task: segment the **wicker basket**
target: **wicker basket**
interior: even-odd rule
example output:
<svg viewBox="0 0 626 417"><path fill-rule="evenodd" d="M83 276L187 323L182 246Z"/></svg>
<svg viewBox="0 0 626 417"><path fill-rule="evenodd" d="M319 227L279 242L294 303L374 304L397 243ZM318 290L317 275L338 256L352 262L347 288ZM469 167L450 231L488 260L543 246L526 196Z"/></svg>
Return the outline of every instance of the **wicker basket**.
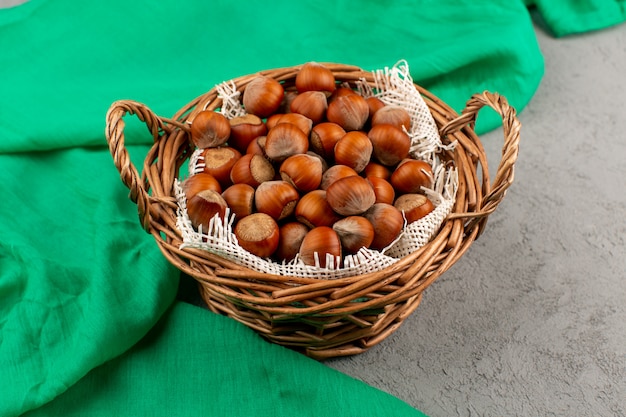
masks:
<svg viewBox="0 0 626 417"><path fill-rule="evenodd" d="M242 322L272 342L292 348L318 360L361 353L385 339L418 307L425 289L458 260L483 231L488 217L498 206L512 182L519 144L520 124L513 109L502 96L486 92L472 96L461 115L419 85L415 85L427 104L436 122L444 143L458 142L453 151L444 151L440 158L454 163L458 169L459 181L455 206L431 241L418 250L379 272L339 279L322 279L273 275L254 271L206 251L190 248L180 249L182 238L176 226L177 206L174 190L175 179L194 150L188 139L188 120L203 107L212 110L220 107L221 101L215 89L193 100L170 119L157 116L143 104L126 100L113 103L107 114L106 136L113 159L123 182L130 190L130 199L137 204L141 226L154 237L165 257L182 272L196 279L202 296L210 310ZM492 185L483 146L473 129L478 110L488 105L502 116L504 137L502 156ZM141 176L132 163L124 144L125 114L134 114L148 127L154 138L154 144L146 156ZM359 80L373 83L373 74L357 67L340 64L327 64L338 81L353 83ZM261 72L284 83L286 87L293 85L299 66ZM234 79L235 87L242 92L255 74Z"/></svg>

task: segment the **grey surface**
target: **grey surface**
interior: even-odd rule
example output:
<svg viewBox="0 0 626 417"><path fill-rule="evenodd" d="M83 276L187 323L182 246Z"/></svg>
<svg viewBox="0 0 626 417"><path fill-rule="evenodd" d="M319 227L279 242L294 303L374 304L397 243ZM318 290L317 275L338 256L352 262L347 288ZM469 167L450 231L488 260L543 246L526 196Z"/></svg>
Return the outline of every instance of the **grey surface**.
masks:
<svg viewBox="0 0 626 417"><path fill-rule="evenodd" d="M16 6L26 2L28 0L0 0L0 8L8 8Z"/></svg>
<svg viewBox="0 0 626 417"><path fill-rule="evenodd" d="M556 39L538 29L537 34L545 58L546 74L531 104L519 115L523 126L515 181L498 210L490 217L485 233L451 269L425 291L422 303L393 336L360 356L326 361L327 365L399 397L431 416L626 416L626 160L626 25L598 32ZM501 130L483 136L493 174L503 142Z"/></svg>
<svg viewBox="0 0 626 417"><path fill-rule="evenodd" d="M399 330L373 349L358 356L329 360L325 364L396 396L432 416L626 416L626 191L626 25L597 32L555 40L538 29L537 35L546 60L546 74L536 95L520 117L523 128L515 182L498 210L491 216L485 233L455 265L426 291L421 305ZM482 136L494 172L502 142L500 130ZM19 4L23 0L0 0L0 8Z"/></svg>

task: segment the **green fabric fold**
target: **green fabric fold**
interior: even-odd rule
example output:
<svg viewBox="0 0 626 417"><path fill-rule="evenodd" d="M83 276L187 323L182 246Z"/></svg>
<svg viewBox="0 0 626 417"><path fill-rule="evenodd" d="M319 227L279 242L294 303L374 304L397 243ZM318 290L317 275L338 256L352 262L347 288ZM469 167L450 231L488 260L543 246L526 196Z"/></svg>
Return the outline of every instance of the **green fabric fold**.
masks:
<svg viewBox="0 0 626 417"><path fill-rule="evenodd" d="M543 65L527 10L520 2L414 2L364 2L357 8L353 2L338 0L297 2L282 0L266 4L244 2L235 7L229 1L137 2L98 2L79 8L67 0L54 1L32 0L5 16L0 10L0 49L8 52L2 57L3 95L9 99L0 101L0 114L5 115L0 125L0 152L39 151L62 147L102 146L102 136L103 116L111 102L120 99L132 99L146 104L158 115L168 117L194 98L225 80L266 69L295 65L310 61L350 63L370 71L391 66L401 59L408 60L413 76L459 112L472 94L486 89L504 94L520 111L532 96L543 74ZM129 128L128 143L147 143L141 129ZM494 114L480 120L482 130L498 126L500 122ZM21 20L14 17L22 7L27 8ZM35 116L28 109L38 109Z"/></svg>
<svg viewBox="0 0 626 417"><path fill-rule="evenodd" d="M567 1L539 0L526 0L526 4L530 6L535 6L546 26L555 36L560 37L603 29L623 23L626 19L626 0L589 0Z"/></svg>
<svg viewBox="0 0 626 417"><path fill-rule="evenodd" d="M177 302L143 340L121 356L95 369L54 401L25 415L30 417L55 415L64 416L87 416L190 415L263 417L270 416L408 416L420 417L425 415L400 400L294 352L268 343L249 329L233 320L208 314L205 310L185 303ZM250 359L251 352L255 355L255 360ZM276 365L283 362L291 366Z"/></svg>
<svg viewBox="0 0 626 417"><path fill-rule="evenodd" d="M245 327L205 310L175 302L180 273L162 256L152 237L141 229L134 206L114 166L104 138L105 113L113 101L129 98L146 104L158 115L168 117L194 98L225 80L265 69L295 65L310 61L351 63L373 71L406 59L414 79L460 112L472 94L486 90L502 93L520 112L531 99L543 76L543 60L525 4L521 1L430 1L400 2L328 0L296 2L283 0L266 3L186 0L89 2L79 6L69 0L32 0L20 6L0 10L0 207L0 381L0 416L16 416L32 410L33 415L173 415L180 409L217 415L278 415L341 415L338 409L348 415L422 415L402 402L283 347L267 344ZM125 142L135 165L141 167L152 139L141 122L128 116ZM496 114L480 113L478 130L485 131L501 124Z"/></svg>
<svg viewBox="0 0 626 417"><path fill-rule="evenodd" d="M111 166L110 155L100 149L74 148L75 149L0 155L2 201L0 210L0 379L5 382L0 394L0 416L10 416L37 407L54 398L85 375L91 369L124 352L144 336L174 299L178 285L178 276L143 230L137 227L136 207L130 202L114 170L104 168ZM146 147L142 146L131 151L146 152Z"/></svg>

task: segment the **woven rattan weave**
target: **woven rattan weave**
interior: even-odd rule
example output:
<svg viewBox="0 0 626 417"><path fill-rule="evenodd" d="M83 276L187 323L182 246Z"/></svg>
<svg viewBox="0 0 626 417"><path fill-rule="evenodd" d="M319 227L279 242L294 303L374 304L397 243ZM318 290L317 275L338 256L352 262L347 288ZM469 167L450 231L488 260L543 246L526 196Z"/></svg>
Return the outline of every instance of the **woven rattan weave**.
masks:
<svg viewBox="0 0 626 417"><path fill-rule="evenodd" d="M457 141L454 151L443 151L441 158L454 164L458 169L459 181L455 205L438 232L428 244L383 270L370 274L332 280L274 275L250 270L209 252L191 248L181 249L181 235L176 226L177 204L174 192L174 182L194 150L188 138L188 122L199 109L218 109L222 103L215 89L196 98L170 118L159 117L143 104L127 100L114 102L107 113L106 136L113 159L123 182L130 189L130 199L138 205L140 225L153 236L164 256L181 271L197 280L202 295L209 309L242 322L272 342L290 347L316 359L358 354L379 343L396 330L418 306L425 290L463 255L484 230L489 215L498 207L514 177L514 167L518 154L521 125L514 110L501 95L486 92L472 96L460 115L427 90L415 85L427 104L436 122L443 141L447 144ZM490 176L485 151L473 128L477 113L485 106L491 107L502 117L504 137L502 155L494 176ZM154 144L145 158L141 175L132 163L125 145L125 124L123 116L134 113L147 127L154 138ZM339 82L373 81L372 73L353 66L338 64L327 64ZM293 85L299 66L260 72L284 83L286 88ZM257 73L232 80L241 92Z"/></svg>

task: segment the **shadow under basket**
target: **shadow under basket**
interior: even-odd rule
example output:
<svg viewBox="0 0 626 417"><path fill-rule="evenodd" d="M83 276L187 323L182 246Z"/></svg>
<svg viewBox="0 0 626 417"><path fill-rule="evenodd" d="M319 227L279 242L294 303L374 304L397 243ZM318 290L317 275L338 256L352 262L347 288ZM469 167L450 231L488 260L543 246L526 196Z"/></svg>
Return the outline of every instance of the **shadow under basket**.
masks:
<svg viewBox="0 0 626 417"><path fill-rule="evenodd" d="M455 204L438 231L425 246L380 271L346 278L331 279L282 276L258 272L206 251L190 248L181 249L182 237L176 225L178 208L174 186L175 180L195 149L188 138L189 121L201 109L216 110L223 104L215 88L192 101L171 118L159 117L143 104L126 100L114 102L107 113L106 136L113 159L123 182L130 189L130 199L138 205L140 225L154 238L164 256L182 272L194 278L199 284L200 293L211 311L231 317L253 329L271 342L286 346L319 360L362 353L392 334L418 306L426 288L457 261L483 232L489 215L498 207L514 177L514 167L518 154L521 125L514 110L501 95L489 92L473 95L460 115L428 91L415 84L432 114L444 144L457 143L453 151L443 150L439 157L456 165L459 180ZM485 152L474 128L477 113L484 106L492 107L502 118L504 142L501 159L491 183ZM134 113L145 124L155 140L145 159L141 175L132 163L124 144L124 123L123 116ZM327 64L339 82L365 82L375 88L373 74L357 67L341 64ZM263 71L258 73L274 78L288 86L293 84L300 66ZM231 80L241 93L257 73Z"/></svg>

